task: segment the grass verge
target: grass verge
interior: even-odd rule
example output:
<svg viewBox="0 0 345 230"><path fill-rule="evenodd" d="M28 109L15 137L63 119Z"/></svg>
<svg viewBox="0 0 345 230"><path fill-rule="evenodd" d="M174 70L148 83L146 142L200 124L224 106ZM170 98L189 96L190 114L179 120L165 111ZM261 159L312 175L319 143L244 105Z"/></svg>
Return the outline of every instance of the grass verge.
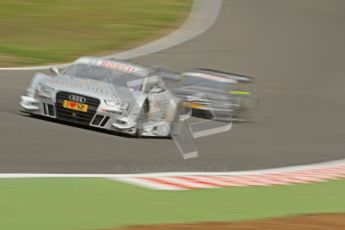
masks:
<svg viewBox="0 0 345 230"><path fill-rule="evenodd" d="M320 213L345 212L345 180L303 185L268 187L245 187L217 189L206 189L191 191L158 191L145 189L104 179L0 179L0 229L22 230L41 229L59 230L80 229L100 229L130 225L147 224L194 222L207 221L228 221L254 219L305 213Z"/></svg>
<svg viewBox="0 0 345 230"><path fill-rule="evenodd" d="M120 49L127 49L162 35L178 27L187 16L191 5L191 0L104 0L51 0L47 1L37 0L0 0L0 66L27 65L43 64L72 61L79 56L113 52Z"/></svg>

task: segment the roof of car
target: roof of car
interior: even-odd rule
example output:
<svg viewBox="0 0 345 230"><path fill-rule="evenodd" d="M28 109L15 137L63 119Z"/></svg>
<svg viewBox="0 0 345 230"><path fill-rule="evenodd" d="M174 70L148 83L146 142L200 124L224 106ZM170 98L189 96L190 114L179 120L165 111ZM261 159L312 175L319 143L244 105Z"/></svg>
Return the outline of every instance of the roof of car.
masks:
<svg viewBox="0 0 345 230"><path fill-rule="evenodd" d="M78 59L73 63L78 64L89 64L93 65L116 70L120 72L127 73L137 73L142 72L143 74L141 75L147 75L149 69L145 67L140 65L131 63L129 62L108 58L87 57L83 57Z"/></svg>

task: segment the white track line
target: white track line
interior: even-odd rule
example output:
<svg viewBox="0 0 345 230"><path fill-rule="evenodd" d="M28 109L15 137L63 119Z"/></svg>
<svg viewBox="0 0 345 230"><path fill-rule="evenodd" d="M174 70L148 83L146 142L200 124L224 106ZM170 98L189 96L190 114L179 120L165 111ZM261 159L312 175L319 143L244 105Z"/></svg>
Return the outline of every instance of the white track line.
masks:
<svg viewBox="0 0 345 230"><path fill-rule="evenodd" d="M165 185L163 184L145 181L142 180L137 178L117 178L116 181L118 181L130 184L147 188L151 189L162 190L182 190L184 189L180 187L176 187L169 185Z"/></svg>
<svg viewBox="0 0 345 230"><path fill-rule="evenodd" d="M123 60L128 59L134 58L158 52L167 49L185 42L194 38L200 35L209 29L215 22L221 10L222 0L194 0L191 11L188 17L183 25L173 32L159 39L136 48L106 56L104 57L110 57ZM67 67L70 63L65 63L67 64L50 65L27 67L16 67L0 68L0 70L42 70L50 68L52 66L57 66L58 68L62 68Z"/></svg>
<svg viewBox="0 0 345 230"><path fill-rule="evenodd" d="M44 178L48 177L65 178L127 178L150 177L155 177L178 176L246 176L255 175L276 174L288 172L297 172L307 170L314 170L332 168L338 166L345 166L345 159L340 160L331 161L320 163L311 164L296 166L291 166L275 168L268 169L252 170L244 171L222 172L173 172L151 173L122 174L88 174L76 173L72 174L64 173L0 173L0 178Z"/></svg>
<svg viewBox="0 0 345 230"><path fill-rule="evenodd" d="M244 171L230 172L181 172L159 173L125 174L71 174L55 173L51 174L37 173L6 173L0 174L0 178L105 178L151 189L166 190L192 190L202 188L215 188L241 186L265 186L286 185L304 183L319 182L328 180L345 178L345 160L339 160L322 163L298 166L293 166L269 169Z"/></svg>

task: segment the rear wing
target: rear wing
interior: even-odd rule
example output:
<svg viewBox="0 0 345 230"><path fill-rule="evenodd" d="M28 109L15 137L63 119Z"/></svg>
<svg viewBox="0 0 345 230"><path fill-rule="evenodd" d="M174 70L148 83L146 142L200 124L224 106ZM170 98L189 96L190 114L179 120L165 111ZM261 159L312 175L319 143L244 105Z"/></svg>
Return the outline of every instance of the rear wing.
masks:
<svg viewBox="0 0 345 230"><path fill-rule="evenodd" d="M220 77L227 79L232 79L238 82L239 83L254 83L254 78L249 76L227 72L219 70L210 69L206 68L199 68L194 71L200 73L208 74Z"/></svg>

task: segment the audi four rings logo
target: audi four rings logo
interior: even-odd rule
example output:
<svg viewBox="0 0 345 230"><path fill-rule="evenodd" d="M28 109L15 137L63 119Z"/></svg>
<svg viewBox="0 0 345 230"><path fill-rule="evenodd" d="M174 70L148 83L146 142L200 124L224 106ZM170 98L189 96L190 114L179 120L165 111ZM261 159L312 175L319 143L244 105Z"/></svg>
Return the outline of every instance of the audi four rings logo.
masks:
<svg viewBox="0 0 345 230"><path fill-rule="evenodd" d="M86 102L86 98L81 96L75 95L69 95L69 100L76 102L83 103L85 103Z"/></svg>

